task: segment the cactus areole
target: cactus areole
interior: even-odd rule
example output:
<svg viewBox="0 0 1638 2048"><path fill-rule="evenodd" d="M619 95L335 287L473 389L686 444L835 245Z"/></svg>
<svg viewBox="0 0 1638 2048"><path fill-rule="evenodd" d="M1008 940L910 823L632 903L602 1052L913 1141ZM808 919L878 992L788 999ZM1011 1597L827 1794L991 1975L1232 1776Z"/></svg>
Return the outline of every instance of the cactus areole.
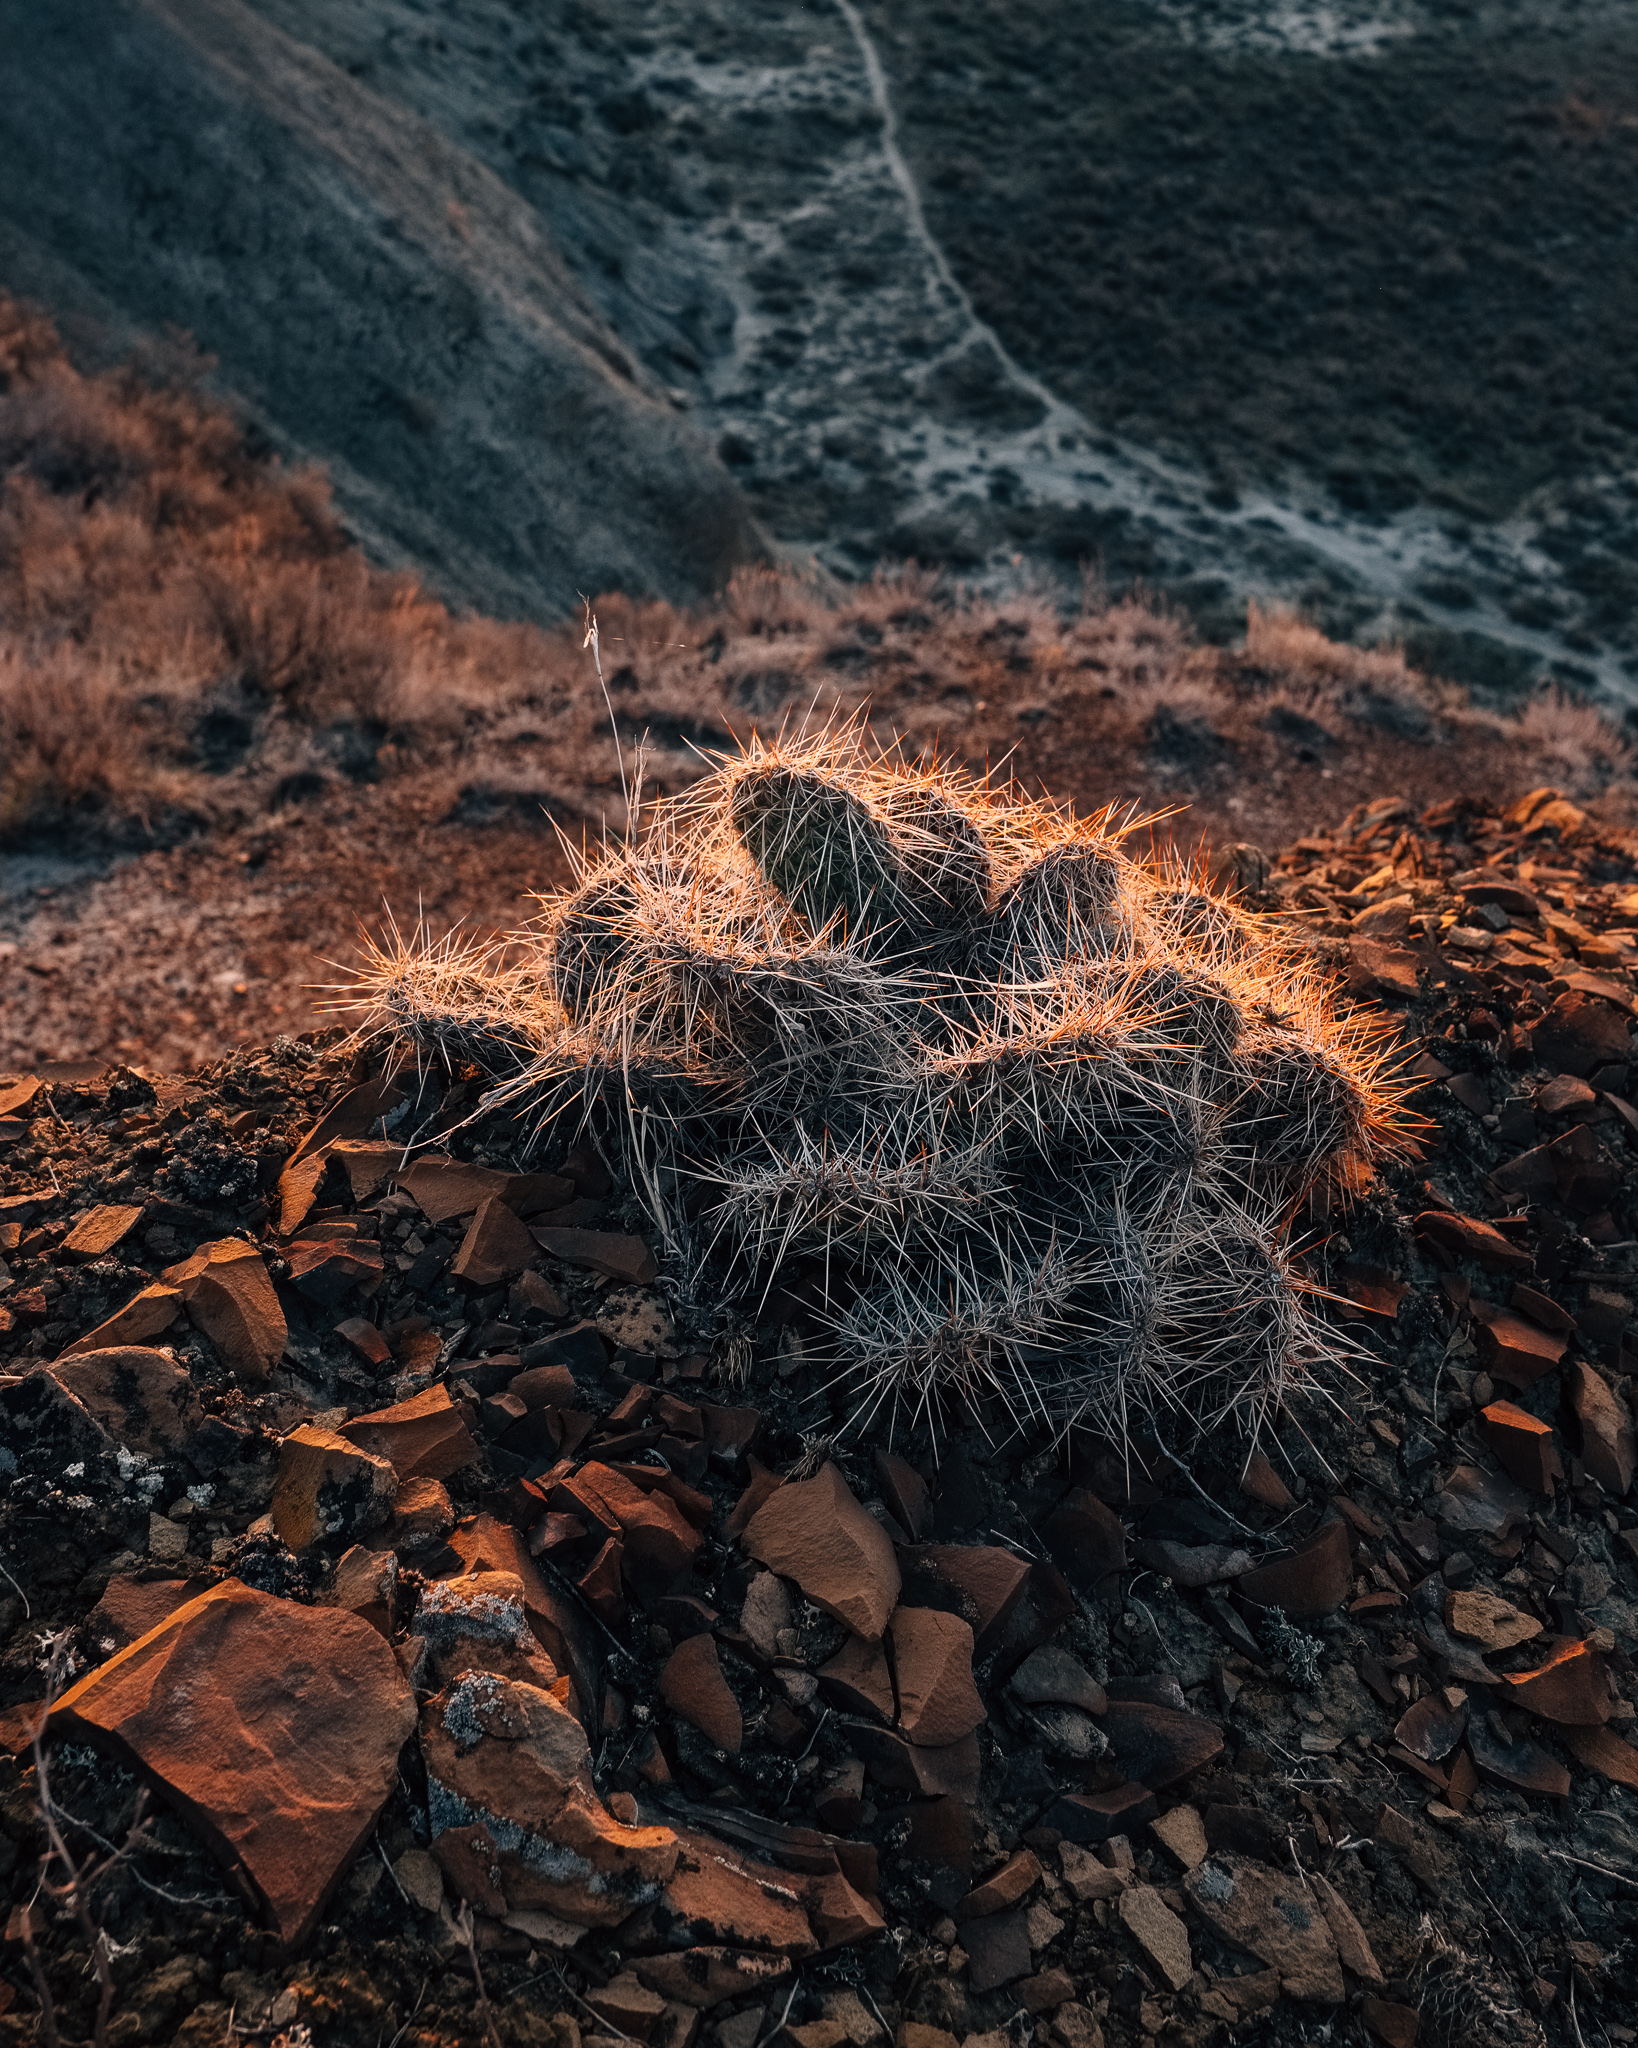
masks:
<svg viewBox="0 0 1638 2048"><path fill-rule="evenodd" d="M1321 974L1278 924L1210 893L1177 864L1131 857L1108 817L1086 822L1017 791L878 751L852 726L748 744L683 795L655 804L627 845L607 847L502 955L407 949L377 962L370 991L391 1029L424 1048L461 1051L498 1075L497 1094L537 1110L543 1127L588 1123L646 1206L681 1294L757 1304L774 1274L801 1258L822 1286L837 1365L857 1389L857 1417L925 1417L994 1394L1014 1417L1181 1438L1233 1419L1250 1434L1336 1342L1287 1256L1292 1219L1318 1182L1352 1186L1398 1129L1379 1028L1341 1013Z"/></svg>

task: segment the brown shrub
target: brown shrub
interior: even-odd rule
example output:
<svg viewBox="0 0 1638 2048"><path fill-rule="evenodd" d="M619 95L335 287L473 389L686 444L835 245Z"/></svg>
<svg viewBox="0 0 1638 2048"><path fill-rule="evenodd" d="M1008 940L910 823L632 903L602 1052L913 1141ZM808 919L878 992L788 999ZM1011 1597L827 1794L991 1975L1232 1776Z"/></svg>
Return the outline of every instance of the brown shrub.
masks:
<svg viewBox="0 0 1638 2048"><path fill-rule="evenodd" d="M374 569L338 526L323 476L254 452L239 424L204 391L203 366L180 350L92 377L76 370L37 311L0 299L0 839L14 840L68 823L110 832L235 824L346 782L393 780L414 817L626 827L616 740L577 630L455 617L409 575ZM1076 612L1042 588L981 597L919 569L883 573L860 586L760 568L739 573L714 605L691 616L664 604L599 597L604 665L620 748L643 745L650 792L673 793L700 777L710 748L789 721L867 715L872 730L924 759L941 750L978 769L997 761L1077 802L1193 801L1195 829L1256 829L1271 841L1310 818L1323 774L1279 722L1344 748L1354 779L1446 794L1510 763L1520 727L1469 711L1459 693L1414 673L1399 650L1339 647L1292 615L1251 608L1243 657L1195 646L1186 624L1154 604L1088 597ZM1595 794L1628 769L1627 748L1595 711L1555 694L1528 708L1522 733L1579 795Z"/></svg>

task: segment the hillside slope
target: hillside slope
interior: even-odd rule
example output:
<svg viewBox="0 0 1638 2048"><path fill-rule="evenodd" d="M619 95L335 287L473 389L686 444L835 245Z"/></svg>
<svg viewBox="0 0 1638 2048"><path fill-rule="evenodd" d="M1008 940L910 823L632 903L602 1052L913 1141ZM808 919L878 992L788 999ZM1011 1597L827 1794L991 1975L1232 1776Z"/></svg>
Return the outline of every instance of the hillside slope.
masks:
<svg viewBox="0 0 1638 2048"><path fill-rule="evenodd" d="M218 358L222 378L286 454L324 459L348 523L379 561L415 566L446 598L506 616L561 614L582 590L616 587L683 600L710 591L761 546L734 480L576 285L536 210L456 145L234 0L91 0L71 10L6 0L0 18L9 74L4 122L9 198L0 244L4 278L117 340L180 325Z"/></svg>

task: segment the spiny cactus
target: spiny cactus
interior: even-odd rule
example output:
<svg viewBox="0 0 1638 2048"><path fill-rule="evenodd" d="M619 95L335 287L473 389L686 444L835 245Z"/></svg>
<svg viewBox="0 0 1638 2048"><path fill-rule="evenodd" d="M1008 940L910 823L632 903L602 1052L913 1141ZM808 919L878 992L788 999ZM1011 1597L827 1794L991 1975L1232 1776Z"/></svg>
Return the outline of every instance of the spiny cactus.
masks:
<svg viewBox="0 0 1638 2048"><path fill-rule="evenodd" d="M424 1046L483 1047L503 1099L592 1124L625 1166L683 1282L754 1301L790 1255L819 1257L832 1285L835 1354L858 1388L859 1410L937 1415L955 1398L999 1394L1011 1412L1112 1429L1198 1430L1231 1415L1252 1431L1326 1342L1283 1247L1295 1200L1329 1172L1346 1182L1394 1136L1394 1106L1370 1030L1341 1016L1277 925L1211 895L1190 874L1128 857L1109 818L1080 823L1052 805L872 748L856 725L751 745L653 814L630 846L607 850L513 942L504 973L489 959L382 957L370 989L395 1031Z"/></svg>

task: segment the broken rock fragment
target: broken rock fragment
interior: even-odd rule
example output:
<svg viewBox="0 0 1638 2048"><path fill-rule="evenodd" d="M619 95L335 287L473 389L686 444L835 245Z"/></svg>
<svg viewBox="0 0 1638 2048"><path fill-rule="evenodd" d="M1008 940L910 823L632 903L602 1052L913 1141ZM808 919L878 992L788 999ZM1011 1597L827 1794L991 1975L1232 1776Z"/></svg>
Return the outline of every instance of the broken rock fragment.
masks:
<svg viewBox="0 0 1638 2048"><path fill-rule="evenodd" d="M1445 1623L1454 1635L1479 1644L1487 1651L1501 1651L1530 1640L1542 1633L1542 1625L1500 1596L1480 1589L1451 1591L1445 1599Z"/></svg>
<svg viewBox="0 0 1638 2048"><path fill-rule="evenodd" d="M164 1283L179 1290L196 1325L211 1339L231 1369L243 1379L258 1382L266 1379L282 1355L287 1337L287 1324L260 1253L244 1240L229 1238L201 1247L192 1257L164 1271Z"/></svg>
<svg viewBox="0 0 1638 2048"><path fill-rule="evenodd" d="M1142 1700L1111 1700L1101 1725L1117 1761L1133 1780L1158 1791L1209 1765L1223 1752L1222 1734L1214 1724L1189 1711Z"/></svg>
<svg viewBox="0 0 1638 2048"><path fill-rule="evenodd" d="M357 1448L390 1463L403 1483L413 1479L443 1480L478 1461L479 1451L446 1386L427 1389L394 1406L355 1417L343 1425L340 1433Z"/></svg>
<svg viewBox="0 0 1638 2048"><path fill-rule="evenodd" d="M1194 1974L1186 1923L1164 1902L1155 1887L1139 1884L1123 1892L1119 1907L1121 1922L1153 1967L1172 1991L1180 1990Z"/></svg>
<svg viewBox="0 0 1638 2048"><path fill-rule="evenodd" d="M247 1878L287 1948L299 1944L314 1925L326 1899L368 1836L397 1781L398 1753L415 1725L414 1700L388 1645L368 1622L338 1609L297 1606L228 1579L184 1604L64 1695L51 1716L54 1731L106 1750L150 1776L219 1857Z"/></svg>
<svg viewBox="0 0 1638 2048"><path fill-rule="evenodd" d="M1071 1654L1053 1645L1045 1645L1032 1652L1019 1666L1008 1683L1016 1696L1027 1704L1056 1704L1075 1707L1095 1716L1103 1714L1108 1704L1105 1690Z"/></svg>
<svg viewBox="0 0 1638 2048"><path fill-rule="evenodd" d="M1566 1393L1575 1421L1581 1459L1588 1473L1609 1493L1620 1499L1630 1491L1638 1461L1638 1444L1629 1412L1598 1372L1578 1361L1566 1373Z"/></svg>
<svg viewBox="0 0 1638 2048"><path fill-rule="evenodd" d="M493 1879L510 1911L542 1908L580 1926L611 1926L654 1898L677 1864L678 1840L668 1827L625 1826L606 1812L591 1780L589 1746L578 1720L550 1691L488 1672L472 1670L427 1703L421 1718L421 1746L427 1774L433 1836L481 1824L494 1842Z"/></svg>
<svg viewBox="0 0 1638 2048"><path fill-rule="evenodd" d="M450 1271L476 1288L492 1287L517 1275L538 1257L538 1248L528 1228L498 1196L490 1195L480 1202L451 1266Z"/></svg>
<svg viewBox="0 0 1638 2048"><path fill-rule="evenodd" d="M363 1536L389 1520L399 1478L385 1459L358 1448L346 1438L312 1425L304 1425L283 1440L271 1510L275 1529L285 1546L296 1553L329 1536Z"/></svg>
<svg viewBox="0 0 1638 2048"><path fill-rule="evenodd" d="M1293 1623L1320 1619L1334 1612L1352 1590L1352 1559L1346 1522L1339 1518L1322 1523L1312 1535L1285 1554L1240 1576L1237 1588L1244 1599L1260 1608L1279 1607Z"/></svg>
<svg viewBox="0 0 1638 2048"><path fill-rule="evenodd" d="M69 1344L61 1355L66 1357L89 1351L145 1344L172 1326L182 1311L183 1301L180 1289L157 1283L142 1289L102 1323Z"/></svg>
<svg viewBox="0 0 1638 2048"><path fill-rule="evenodd" d="M660 1687L662 1695L675 1712L701 1732L714 1746L731 1754L739 1752L744 1734L741 1711L722 1673L715 1641L708 1632L689 1637L672 1653L661 1672Z"/></svg>
<svg viewBox="0 0 1638 2048"><path fill-rule="evenodd" d="M1298 1877L1285 1874L1231 1852L1216 1852L1183 1881L1188 1897L1207 1925L1226 1942L1247 1950L1278 1971L1283 1989L1291 1996L1306 2001L1340 2003L1345 1993L1335 1941L1316 1894Z"/></svg>
<svg viewBox="0 0 1638 2048"><path fill-rule="evenodd" d="M887 1534L857 1501L835 1463L827 1463L813 1480L784 1483L760 1507L745 1530L744 1542L751 1555L780 1575L794 1580L808 1598L865 1640L880 1640L900 1593L900 1569Z"/></svg>
<svg viewBox="0 0 1638 2048"><path fill-rule="evenodd" d="M1508 1704L1522 1706L1545 1720L1568 1726L1601 1725L1609 1720L1611 1709L1603 1657L1587 1642L1567 1643L1538 1668L1502 1679Z"/></svg>
<svg viewBox="0 0 1638 2048"><path fill-rule="evenodd" d="M1507 1401L1496 1401L1482 1410L1481 1419L1486 1439L1504 1470L1516 1483L1530 1491L1551 1497L1555 1484L1565 1476L1551 1426Z"/></svg>
<svg viewBox="0 0 1638 2048"><path fill-rule="evenodd" d="M973 1731L987 1716L973 1680L973 1634L968 1624L956 1615L900 1605L893 1613L887 1630L898 1700L898 1725L910 1741L924 1747L945 1747Z"/></svg>
<svg viewBox="0 0 1638 2048"><path fill-rule="evenodd" d="M188 1372L165 1352L134 1346L84 1352L60 1359L52 1371L59 1382L83 1404L111 1436L131 1450L158 1459L178 1455L205 1420Z"/></svg>
<svg viewBox="0 0 1638 2048"><path fill-rule="evenodd" d="M78 1262L88 1262L108 1257L140 1221L143 1213L142 1205L100 1205L86 1212L62 1240L60 1250L63 1255Z"/></svg>

